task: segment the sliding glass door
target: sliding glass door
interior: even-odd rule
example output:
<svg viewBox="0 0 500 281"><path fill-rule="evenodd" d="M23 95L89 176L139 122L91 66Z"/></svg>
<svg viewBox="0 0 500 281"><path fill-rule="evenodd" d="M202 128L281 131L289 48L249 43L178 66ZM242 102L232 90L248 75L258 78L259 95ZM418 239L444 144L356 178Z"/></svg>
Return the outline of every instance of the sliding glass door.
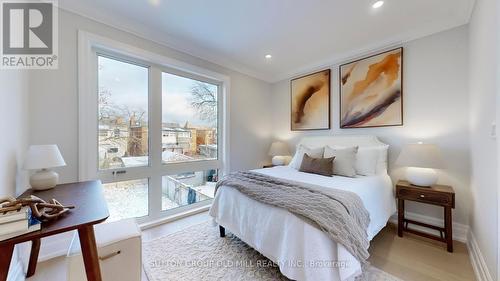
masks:
<svg viewBox="0 0 500 281"><path fill-rule="evenodd" d="M95 50L95 79L96 83L95 108L89 107L88 110L94 111L97 123L93 134L98 141L88 143L87 148L89 153L94 153L96 160L95 178L102 180L110 213L110 221L134 217L146 221L209 204L214 195L214 188L223 164L222 133L222 83L211 79L109 52Z"/></svg>

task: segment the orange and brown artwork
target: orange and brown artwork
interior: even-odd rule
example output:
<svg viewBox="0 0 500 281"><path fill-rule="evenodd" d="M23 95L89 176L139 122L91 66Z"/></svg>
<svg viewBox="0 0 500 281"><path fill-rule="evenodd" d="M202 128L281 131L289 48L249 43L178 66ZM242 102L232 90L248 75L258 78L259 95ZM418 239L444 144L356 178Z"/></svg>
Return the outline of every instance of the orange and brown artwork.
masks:
<svg viewBox="0 0 500 281"><path fill-rule="evenodd" d="M311 130L330 129L330 69L321 71L302 77L291 80L291 130Z"/></svg>
<svg viewBox="0 0 500 281"><path fill-rule="evenodd" d="M388 126L397 126L403 124L402 101L402 81L403 49L399 48L394 50L389 51L340 66L340 128L354 128Z"/></svg>

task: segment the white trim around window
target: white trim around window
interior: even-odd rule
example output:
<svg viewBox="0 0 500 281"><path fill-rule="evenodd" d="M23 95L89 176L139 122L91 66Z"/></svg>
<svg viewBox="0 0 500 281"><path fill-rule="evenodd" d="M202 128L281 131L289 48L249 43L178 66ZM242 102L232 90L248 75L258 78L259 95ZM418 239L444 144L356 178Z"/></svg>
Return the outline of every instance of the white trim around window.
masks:
<svg viewBox="0 0 500 281"><path fill-rule="evenodd" d="M105 183L108 176L99 175L97 154L94 150L98 147L97 132L97 91L97 54L101 53L134 62L154 65L149 70L149 161L149 167L131 168L127 174L120 176L119 181L134 179L142 176L149 177L149 215L146 221L161 219L165 214L161 211L161 201L157 199L161 196L161 179L158 175L171 175L181 173L188 170L201 171L217 167L221 176L229 171L229 98L230 80L228 76L174 59L138 48L134 46L84 31L78 30L78 100L79 120L78 169L80 181L102 178ZM218 114L219 129L218 134L218 159L166 164L161 163L161 130L154 130L161 127L161 88L150 85L161 85L161 75L162 71L204 81L218 85L219 92L217 96L220 100ZM169 214L185 211L190 206L178 207L175 212L169 212ZM201 207L198 205L192 207Z"/></svg>

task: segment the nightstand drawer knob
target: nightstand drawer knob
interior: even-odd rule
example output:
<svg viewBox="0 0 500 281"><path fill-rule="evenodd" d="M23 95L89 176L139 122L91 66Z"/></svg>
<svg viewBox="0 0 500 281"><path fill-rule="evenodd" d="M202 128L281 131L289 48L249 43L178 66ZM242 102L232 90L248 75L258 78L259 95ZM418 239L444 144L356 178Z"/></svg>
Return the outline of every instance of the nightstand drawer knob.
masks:
<svg viewBox="0 0 500 281"><path fill-rule="evenodd" d="M420 197L421 198L425 198L425 195L421 194Z"/></svg>

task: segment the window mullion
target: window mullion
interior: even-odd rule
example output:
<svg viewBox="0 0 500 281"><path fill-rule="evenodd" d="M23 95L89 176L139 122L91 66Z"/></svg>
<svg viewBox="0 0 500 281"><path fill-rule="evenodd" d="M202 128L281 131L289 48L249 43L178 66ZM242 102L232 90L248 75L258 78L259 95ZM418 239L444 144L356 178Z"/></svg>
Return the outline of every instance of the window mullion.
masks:
<svg viewBox="0 0 500 281"><path fill-rule="evenodd" d="M161 184L162 184L161 175L157 172L161 169L162 163L161 154L162 156L162 106L162 93L161 72L157 67L153 66L150 69L149 82L150 96L149 94L150 108L150 128L149 132L150 140L149 139L150 147L150 158L151 168L154 172L150 178L149 199L149 214L151 218L158 217L161 210L161 197L162 193Z"/></svg>

